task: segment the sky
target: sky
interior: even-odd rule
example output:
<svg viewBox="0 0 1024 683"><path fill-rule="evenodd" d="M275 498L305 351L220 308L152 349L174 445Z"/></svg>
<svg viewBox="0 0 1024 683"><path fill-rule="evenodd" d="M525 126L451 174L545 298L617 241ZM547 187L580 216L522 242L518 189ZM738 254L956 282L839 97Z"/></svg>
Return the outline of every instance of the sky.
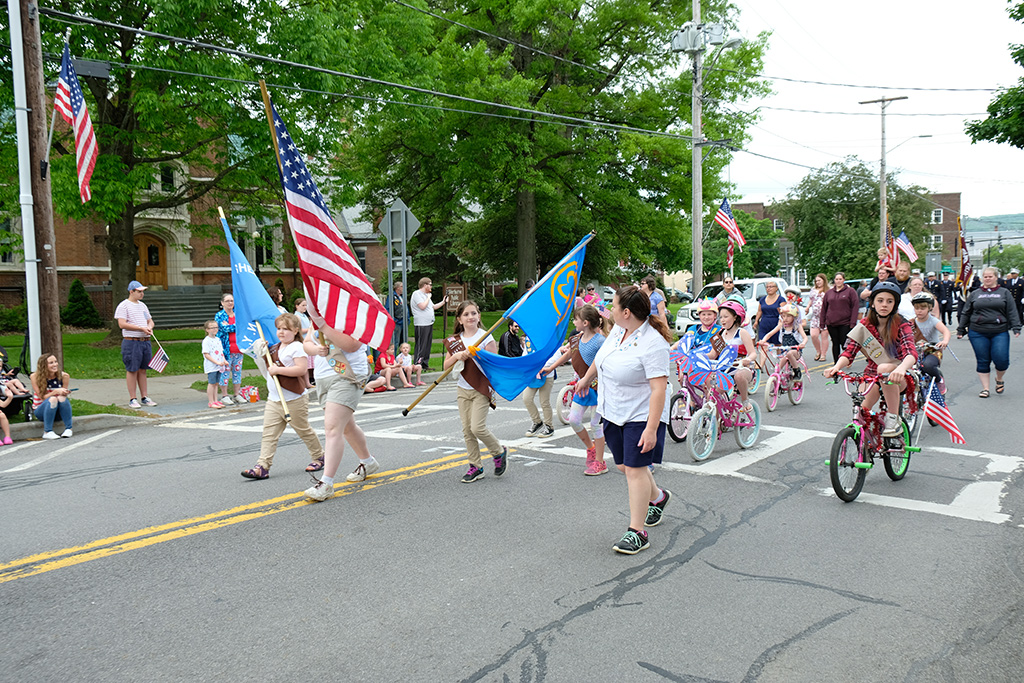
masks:
<svg viewBox="0 0 1024 683"><path fill-rule="evenodd" d="M934 192L961 192L962 214L975 217L1024 212L1024 150L986 142L972 144L963 129L966 120L983 118L993 92L920 91L910 89L970 89L1014 86L1024 72L1011 58L1009 44L1024 43L1024 25L1008 18L1008 4L999 0L979 0L969 3L947 1L866 0L856 3L838 3L815 0L733 0L740 11L737 30L728 37L755 38L761 31L771 31L763 74L773 78L774 95L742 106L749 111L755 106L851 113L856 115L813 114L764 109L745 150L817 168L855 154L878 174L881 151L881 105L858 102L901 96L910 98L888 104L886 111L886 164L901 185L918 184ZM779 201L812 170L737 152L724 172L735 188L733 203ZM788 82L781 78L870 86L866 88L838 87Z"/></svg>

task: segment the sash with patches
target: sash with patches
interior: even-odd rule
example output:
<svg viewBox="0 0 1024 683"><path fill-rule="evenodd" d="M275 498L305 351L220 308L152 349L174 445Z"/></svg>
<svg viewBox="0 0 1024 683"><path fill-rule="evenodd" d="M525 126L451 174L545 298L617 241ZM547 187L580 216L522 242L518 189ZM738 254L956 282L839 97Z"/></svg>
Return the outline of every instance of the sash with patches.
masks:
<svg viewBox="0 0 1024 683"><path fill-rule="evenodd" d="M475 390L487 397L491 408L497 408L493 399L493 391L489 381L479 367L473 360L469 358L464 364L461 375ZM467 349L458 334L443 340L443 344L449 355L453 355Z"/></svg>
<svg viewBox="0 0 1024 683"><path fill-rule="evenodd" d="M571 355L570 360L572 366L578 377L582 378L590 368L583 359L579 349L579 345L582 337L582 333L577 333L572 336L569 341ZM597 389L598 381L596 375L591 384L591 388Z"/></svg>
<svg viewBox="0 0 1024 683"><path fill-rule="evenodd" d="M862 352L873 362L878 365L886 363L897 363L898 361L889 354L881 343L862 323L858 323L848 334L846 338L851 339L859 344Z"/></svg>
<svg viewBox="0 0 1024 683"><path fill-rule="evenodd" d="M296 394L303 394L308 387L306 382L307 376L306 374L297 377L293 376L277 375L281 388ZM279 359L280 343L272 345L269 349L273 363L280 367L285 367Z"/></svg>

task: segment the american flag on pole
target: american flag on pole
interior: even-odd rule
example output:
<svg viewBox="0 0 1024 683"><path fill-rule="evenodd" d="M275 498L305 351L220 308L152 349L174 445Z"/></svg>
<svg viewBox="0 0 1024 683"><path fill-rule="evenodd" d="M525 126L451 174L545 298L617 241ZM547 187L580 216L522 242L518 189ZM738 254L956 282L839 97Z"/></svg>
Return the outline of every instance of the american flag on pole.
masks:
<svg viewBox="0 0 1024 683"><path fill-rule="evenodd" d="M276 108L271 106L274 130L277 137L286 207L297 250L301 273L308 304L332 327L376 349L391 338L395 323L378 298L355 256L329 213L326 204Z"/></svg>
<svg viewBox="0 0 1024 683"><path fill-rule="evenodd" d="M899 253L895 239L892 232L892 228L887 215L886 218L886 235L885 246L889 263L889 264L894 271L900 262Z"/></svg>
<svg viewBox="0 0 1024 683"><path fill-rule="evenodd" d="M78 179L82 204L92 198L89 185L98 155L98 148L94 131L75 69L72 63L68 44L65 44L55 98L55 107L65 121L72 126L75 142Z"/></svg>
<svg viewBox="0 0 1024 683"><path fill-rule="evenodd" d="M713 220L726 230L731 242L735 242L739 246L741 251L746 242L733 215L728 199L724 199Z"/></svg>
<svg viewBox="0 0 1024 683"><path fill-rule="evenodd" d="M727 257L727 268L732 269L734 265L734 240L730 237L728 238Z"/></svg>
<svg viewBox="0 0 1024 683"><path fill-rule="evenodd" d="M925 415L933 420L943 427L949 433L952 442L958 444L965 444L965 439L956 424L949 410L939 389L938 382L932 382L930 392L925 404Z"/></svg>
<svg viewBox="0 0 1024 683"><path fill-rule="evenodd" d="M158 351L152 357L148 364L148 368L157 371L158 373L162 373L169 363L169 358L161 345L158 342Z"/></svg>
<svg viewBox="0 0 1024 683"><path fill-rule="evenodd" d="M918 260L918 255L911 242L903 230L900 234L896 239L895 243L897 248L904 253L911 262Z"/></svg>

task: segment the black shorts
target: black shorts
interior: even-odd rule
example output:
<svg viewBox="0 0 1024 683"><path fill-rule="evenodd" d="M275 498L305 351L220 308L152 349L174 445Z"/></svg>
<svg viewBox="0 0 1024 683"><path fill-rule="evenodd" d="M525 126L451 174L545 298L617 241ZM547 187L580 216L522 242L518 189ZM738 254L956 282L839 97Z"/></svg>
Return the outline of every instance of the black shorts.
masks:
<svg viewBox="0 0 1024 683"><path fill-rule="evenodd" d="M665 441L666 423L659 423L655 447L645 453L641 452L638 443L646 426L646 421L629 422L622 426L603 420L605 441L613 456L614 462L618 465L624 465L628 467L643 467L662 462Z"/></svg>

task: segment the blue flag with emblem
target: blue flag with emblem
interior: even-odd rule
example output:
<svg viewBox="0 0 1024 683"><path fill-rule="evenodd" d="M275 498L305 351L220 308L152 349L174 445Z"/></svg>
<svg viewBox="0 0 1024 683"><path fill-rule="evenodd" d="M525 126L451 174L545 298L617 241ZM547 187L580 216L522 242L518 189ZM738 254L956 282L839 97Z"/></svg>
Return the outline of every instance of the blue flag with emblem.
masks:
<svg viewBox="0 0 1024 683"><path fill-rule="evenodd" d="M236 341L238 348L244 352L248 352L254 342L261 339L256 325L262 325L266 341L270 346L278 342L275 321L280 312L247 260L244 254L232 237L227 220L221 215L221 220L230 254L232 285L232 291L235 303Z"/></svg>
<svg viewBox="0 0 1024 683"><path fill-rule="evenodd" d="M530 339L533 352L522 356L511 358L481 350L474 356L496 392L507 400L512 401L521 393L563 343L571 316L586 252L586 245L595 235L590 234L585 237L542 278L539 282L504 313L503 318L515 321Z"/></svg>

